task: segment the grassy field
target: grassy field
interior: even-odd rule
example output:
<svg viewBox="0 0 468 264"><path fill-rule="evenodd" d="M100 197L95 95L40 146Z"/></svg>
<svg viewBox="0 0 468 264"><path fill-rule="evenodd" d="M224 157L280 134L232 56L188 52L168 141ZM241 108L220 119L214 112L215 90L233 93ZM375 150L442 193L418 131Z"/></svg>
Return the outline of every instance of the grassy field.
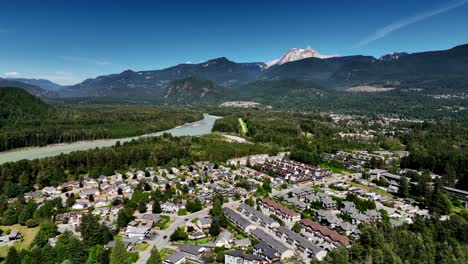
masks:
<svg viewBox="0 0 468 264"><path fill-rule="evenodd" d="M162 248L164 249L160 250L160 254L161 258L163 261L167 259L172 253L176 252L176 250L168 248Z"/></svg>
<svg viewBox="0 0 468 264"><path fill-rule="evenodd" d="M362 189L376 193L380 195L389 197L393 199L394 197L394 195L385 191L380 189L367 186L363 185L350 181L347 182L347 183L354 186L358 187Z"/></svg>
<svg viewBox="0 0 468 264"><path fill-rule="evenodd" d="M181 243L182 244L193 244L197 245L201 244L205 244L212 241L214 239L211 237L205 237L207 238L203 238L194 240L186 240Z"/></svg>
<svg viewBox="0 0 468 264"><path fill-rule="evenodd" d="M9 230L17 230L21 233L23 237L22 241L15 242L15 248L18 250L24 249L29 247L39 230L39 227L31 228L27 228L26 226L22 226L18 224L17 225L7 226L0 226L0 229L4 231ZM0 247L0 255L1 257L5 257L7 255L9 246L2 246L4 247Z"/></svg>
<svg viewBox="0 0 468 264"><path fill-rule="evenodd" d="M164 230L168 227L171 220L169 216L165 215L160 215L161 217L161 221L156 224L160 229L160 230Z"/></svg>
<svg viewBox="0 0 468 264"><path fill-rule="evenodd" d="M242 118L237 119L239 120L240 128L241 128L240 133L240 135L245 136L247 134L248 130L247 125Z"/></svg>

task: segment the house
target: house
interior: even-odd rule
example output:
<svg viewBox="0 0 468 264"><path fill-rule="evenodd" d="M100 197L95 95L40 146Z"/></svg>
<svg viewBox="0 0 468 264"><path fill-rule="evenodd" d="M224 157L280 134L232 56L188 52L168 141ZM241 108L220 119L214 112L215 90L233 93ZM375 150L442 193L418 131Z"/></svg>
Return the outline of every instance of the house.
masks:
<svg viewBox="0 0 468 264"><path fill-rule="evenodd" d="M229 208L223 208L225 215L229 220L238 226L247 233L248 233L252 230L256 229L256 226L250 222L250 221L243 217L235 211Z"/></svg>
<svg viewBox="0 0 468 264"><path fill-rule="evenodd" d="M68 181L62 184L62 189L67 189L72 190L80 188L80 183L77 181Z"/></svg>
<svg viewBox="0 0 468 264"><path fill-rule="evenodd" d="M220 247L224 246L226 248L230 248L233 241L233 235L227 230L223 230L218 236L215 242L216 247Z"/></svg>
<svg viewBox="0 0 468 264"><path fill-rule="evenodd" d="M251 240L247 238L243 239L235 239L233 242L235 247L238 247L244 249L249 248L247 247L251 246Z"/></svg>
<svg viewBox="0 0 468 264"><path fill-rule="evenodd" d="M92 196L90 195L96 196L100 195L100 193L98 189L94 188L85 188L80 191L80 196L82 199L86 199L87 197Z"/></svg>
<svg viewBox="0 0 468 264"><path fill-rule="evenodd" d="M98 185L98 181L97 183L96 179L91 178L87 177L85 177L83 181L83 185L86 187L90 188L93 187L97 187Z"/></svg>
<svg viewBox="0 0 468 264"><path fill-rule="evenodd" d="M0 236L0 243L3 242L8 242L12 241L21 240L23 238L21 233L19 231L15 230L12 230L11 229L10 234L4 236Z"/></svg>
<svg viewBox="0 0 468 264"><path fill-rule="evenodd" d="M251 206L244 203L240 203L238 210L244 214L247 218L254 222L258 222L261 226L270 228L271 229L277 227L279 227L279 223L275 221L271 218L265 215L257 210Z"/></svg>
<svg viewBox="0 0 468 264"><path fill-rule="evenodd" d="M88 203L87 203L83 201L78 201L80 202L76 202L72 207L72 209L77 210L82 210L88 207Z"/></svg>
<svg viewBox="0 0 468 264"><path fill-rule="evenodd" d="M135 250L135 245L139 240L136 238L123 238L122 241L123 242L126 249L130 252L134 252ZM116 241L114 240L112 241L111 241L103 247L108 250L111 249L115 247Z"/></svg>
<svg viewBox="0 0 468 264"><path fill-rule="evenodd" d="M237 250L225 253L225 264L258 264L269 263L261 257L257 255L250 254L246 254L241 251Z"/></svg>
<svg viewBox="0 0 468 264"><path fill-rule="evenodd" d="M263 199L259 200L259 204L262 208L268 212L273 213L279 217L280 218L286 221L292 222L300 220L300 214L291 209L287 208L287 207L276 202L266 198L261 198Z"/></svg>
<svg viewBox="0 0 468 264"><path fill-rule="evenodd" d="M301 219L300 223L305 232L323 239L328 242L332 243L335 245L349 246L350 242L349 238L336 232L336 231L332 230L327 227L324 226L317 222L315 222L309 219Z"/></svg>
<svg viewBox="0 0 468 264"><path fill-rule="evenodd" d="M49 187L44 187L42 190L43 194L46 195L52 196L56 196L61 194L61 191L57 190L57 188L55 187L47 186Z"/></svg>
<svg viewBox="0 0 468 264"><path fill-rule="evenodd" d="M108 202L106 200L102 199L99 199L95 201L94 204L95 207L103 207L108 206Z"/></svg>
<svg viewBox="0 0 468 264"><path fill-rule="evenodd" d="M212 219L213 218L200 218L202 219L198 219L197 224L198 227L202 229L206 229L211 227Z"/></svg>
<svg viewBox="0 0 468 264"><path fill-rule="evenodd" d="M257 255L261 256L270 263L272 262L276 262L280 257L281 256L279 252L274 249L264 242L260 242L253 246L253 251L255 255Z"/></svg>
<svg viewBox="0 0 468 264"><path fill-rule="evenodd" d="M206 248L202 246L189 244L183 244L178 248L180 252L184 252L187 257L187 258L196 260L201 258L201 257L206 250Z"/></svg>
<svg viewBox="0 0 468 264"><path fill-rule="evenodd" d="M254 229L251 233L253 237L254 237L260 241L261 241L273 249L276 253L280 259L288 258L293 256L294 255L294 251L287 246L281 241L278 240L269 234L264 231L260 229Z"/></svg>
<svg viewBox="0 0 468 264"><path fill-rule="evenodd" d="M195 233L191 234L189 234L188 238L192 240L201 239L206 237L208 236L204 233L200 231L196 231Z"/></svg>
<svg viewBox="0 0 468 264"><path fill-rule="evenodd" d="M136 225L136 222L133 221L129 223L126 229L125 233L127 237L132 238L138 238L140 241L144 239L148 235L150 230L151 230L153 223L153 222L149 220L145 220Z"/></svg>
<svg viewBox="0 0 468 264"><path fill-rule="evenodd" d="M161 216L157 214L144 214L139 218L145 220L149 220L155 223L159 222L161 220Z"/></svg>
<svg viewBox="0 0 468 264"><path fill-rule="evenodd" d="M54 218L55 223L58 224L62 224L67 222L69 224L76 226L80 225L82 216L86 213L80 212L66 212L68 213L57 214Z"/></svg>
<svg viewBox="0 0 468 264"><path fill-rule="evenodd" d="M281 226L277 228L275 233L277 237L284 241L288 244L296 248L300 252L302 252L311 258L314 258L320 261L326 256L327 252L315 244L312 243L307 239L286 227Z"/></svg>
<svg viewBox="0 0 468 264"><path fill-rule="evenodd" d="M184 254L181 252L177 251L169 256L163 263L166 264L180 264L185 263L186 259L185 254Z"/></svg>
<svg viewBox="0 0 468 264"><path fill-rule="evenodd" d="M166 202L161 205L161 210L165 213L175 213L179 210L179 206L175 205L177 204L171 203L166 201Z"/></svg>

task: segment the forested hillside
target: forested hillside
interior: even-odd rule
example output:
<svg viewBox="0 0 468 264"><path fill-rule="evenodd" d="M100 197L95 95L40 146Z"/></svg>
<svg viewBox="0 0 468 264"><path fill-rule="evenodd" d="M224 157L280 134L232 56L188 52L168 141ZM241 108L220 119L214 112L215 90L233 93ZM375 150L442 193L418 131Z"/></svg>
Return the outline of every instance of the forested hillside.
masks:
<svg viewBox="0 0 468 264"><path fill-rule="evenodd" d="M20 88L0 88L0 128L11 122L15 123L18 120L29 120L37 118L41 118L45 117L50 109L50 107L40 99L32 95L24 90Z"/></svg>
<svg viewBox="0 0 468 264"><path fill-rule="evenodd" d="M0 126L0 151L30 146L43 146L48 144L110 138L117 138L138 135L165 130L181 125L198 120L203 118L202 114L196 111L180 108L132 105L128 106L124 105L65 105L49 106L39 99L20 89L0 89L0 111L1 115Z"/></svg>

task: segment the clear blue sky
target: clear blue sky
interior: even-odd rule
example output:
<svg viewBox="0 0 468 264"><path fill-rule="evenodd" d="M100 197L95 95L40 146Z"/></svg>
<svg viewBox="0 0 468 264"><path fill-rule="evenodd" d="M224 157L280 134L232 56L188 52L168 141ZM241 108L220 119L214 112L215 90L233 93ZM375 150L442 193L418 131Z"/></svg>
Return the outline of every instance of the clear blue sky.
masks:
<svg viewBox="0 0 468 264"><path fill-rule="evenodd" d="M0 77L40 77L47 78L62 84L70 84L100 75L120 72L126 69L141 70L159 69L188 61L195 63L222 56L238 62L267 61L278 57L290 48L310 46L322 53L343 55L362 54L377 56L396 51L411 52L444 49L468 42L468 0L422 0L322 1L251 1L120 1L82 1L15 0L0 2Z"/></svg>

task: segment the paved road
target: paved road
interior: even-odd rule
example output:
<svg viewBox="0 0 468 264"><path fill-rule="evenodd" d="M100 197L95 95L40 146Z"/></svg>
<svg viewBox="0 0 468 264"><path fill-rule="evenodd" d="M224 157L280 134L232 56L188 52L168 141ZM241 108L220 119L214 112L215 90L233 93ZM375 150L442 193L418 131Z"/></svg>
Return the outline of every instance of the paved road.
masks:
<svg viewBox="0 0 468 264"><path fill-rule="evenodd" d="M148 241L149 246L146 250L139 253L139 258L136 264L146 264L150 256L151 249L155 246L160 250L164 248L168 247L170 235L179 227L185 224L185 222L189 222L196 218L208 216L210 208L206 208L202 210L189 215L181 216L174 216L174 221L170 227L165 230L160 231L153 240ZM238 201L234 201L223 204L223 207L232 207L240 202ZM167 235L166 239L162 238Z"/></svg>

